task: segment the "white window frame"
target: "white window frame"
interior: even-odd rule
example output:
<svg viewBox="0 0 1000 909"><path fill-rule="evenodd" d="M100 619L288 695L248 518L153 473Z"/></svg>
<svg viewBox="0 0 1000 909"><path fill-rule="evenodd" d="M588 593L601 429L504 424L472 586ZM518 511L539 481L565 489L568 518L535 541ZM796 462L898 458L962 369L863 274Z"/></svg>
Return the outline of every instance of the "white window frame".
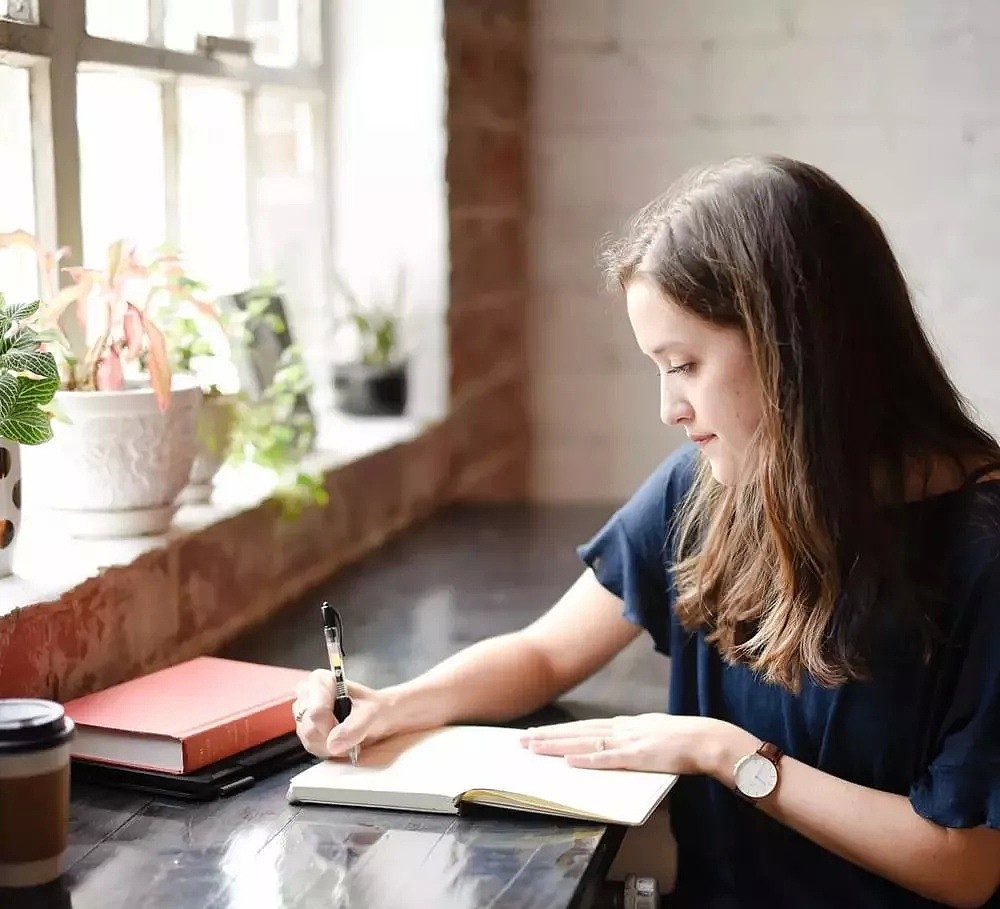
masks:
<svg viewBox="0 0 1000 909"><path fill-rule="evenodd" d="M177 88L180 77L239 87L244 97L246 125L250 275L259 261L255 227L261 215L255 209L258 154L254 128L257 98L263 90L287 92L310 103L314 125L317 191L322 202L322 249L330 250L332 205L329 197L327 104L326 96L330 70L329 49L330 3L318 0L314 26L320 28L320 63L285 68L259 65L251 60L230 60L156 46L163 34L165 6L163 0L149 0L149 44L139 44L89 35L86 31L86 0L38 0L38 25L0 19L0 61L28 68L32 117L32 147L37 235L45 247L70 246L73 261L79 262L83 247L79 136L77 122L77 69L139 71L162 81L167 242L179 246L178 228L179 168ZM64 326L73 345L81 343L80 328L71 320ZM332 275L328 270L323 276L324 288L332 289ZM307 17L300 14L300 29L305 33Z"/></svg>

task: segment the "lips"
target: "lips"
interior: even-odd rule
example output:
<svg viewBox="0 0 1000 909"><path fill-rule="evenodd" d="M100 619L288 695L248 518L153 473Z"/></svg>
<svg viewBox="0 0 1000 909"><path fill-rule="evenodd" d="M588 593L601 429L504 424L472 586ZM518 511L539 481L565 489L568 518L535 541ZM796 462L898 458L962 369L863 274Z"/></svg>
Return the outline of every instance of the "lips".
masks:
<svg viewBox="0 0 1000 909"><path fill-rule="evenodd" d="M689 440L699 445L703 445L717 437L713 434L689 434Z"/></svg>

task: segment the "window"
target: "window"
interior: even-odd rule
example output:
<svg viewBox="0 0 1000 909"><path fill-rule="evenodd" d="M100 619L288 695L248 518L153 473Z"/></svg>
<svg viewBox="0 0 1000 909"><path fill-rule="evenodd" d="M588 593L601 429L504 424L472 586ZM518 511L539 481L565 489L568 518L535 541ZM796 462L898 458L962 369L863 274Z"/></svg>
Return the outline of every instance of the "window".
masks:
<svg viewBox="0 0 1000 909"><path fill-rule="evenodd" d="M36 228L32 148L29 73L28 69L4 65L0 61L0 123L4 124L0 132L0 172L3 176L3 191L0 200L0 232L24 229L34 232ZM0 291L12 302L23 302L34 298L38 293L37 277L31 260L12 251L0 249Z"/></svg>
<svg viewBox="0 0 1000 909"><path fill-rule="evenodd" d="M86 30L91 35L137 43L144 43L149 35L149 4L134 0L88 0L86 8Z"/></svg>
<svg viewBox="0 0 1000 909"><path fill-rule="evenodd" d="M295 0L249 0L247 7L246 36L255 42L254 58L258 63L275 66L288 66L299 58L312 62L318 62L318 56L308 47L300 47L300 34L308 24L299 13Z"/></svg>
<svg viewBox="0 0 1000 909"><path fill-rule="evenodd" d="M5 183L0 205L0 230L24 228L38 234L46 246L70 245L74 260L93 266L102 263L109 243L123 237L147 249L166 243L181 250L191 273L219 293L241 291L260 279L280 282L297 335L321 353L325 326L328 199L325 192L324 73L320 63L320 0L0 0L0 14L19 21L0 27L0 168ZM0 289L13 298L37 296L37 276L29 256L0 251ZM206 51L208 37L240 39L246 44ZM317 388L326 385L326 362L311 358ZM76 87L76 105L64 103L67 83Z"/></svg>
<svg viewBox="0 0 1000 909"><path fill-rule="evenodd" d="M227 37L234 36L234 4L229 0L165 0L164 35L164 43L167 47L185 51L193 51L196 47L199 33Z"/></svg>
<svg viewBox="0 0 1000 909"><path fill-rule="evenodd" d="M247 135L245 101L239 92L227 87L196 84L181 87L179 91L179 141L180 155L179 208L179 246L185 251L190 270L220 292L237 292L250 284L247 188Z"/></svg>
<svg viewBox="0 0 1000 909"><path fill-rule="evenodd" d="M37 0L0 0L0 19L7 18L13 21L33 23L37 23L38 19L37 6Z"/></svg>
<svg viewBox="0 0 1000 909"><path fill-rule="evenodd" d="M94 267L104 262L108 245L119 238L126 237L147 249L164 242L166 231L163 124L160 85L146 76L126 73L80 72L77 82L77 116L80 156L81 213L83 232L83 262Z"/></svg>
<svg viewBox="0 0 1000 909"><path fill-rule="evenodd" d="M323 234L315 228L324 218L319 188L316 146L318 139L313 109L308 103L276 93L262 93L255 110L255 127L259 140L259 157L254 189L256 210L260 213L257 247L265 274L280 276L289 299L311 299L323 293ZM300 308L289 313L294 333L302 340L303 357L315 373L322 370L322 361L328 354L328 346L324 341L331 327L325 320L322 308L309 311Z"/></svg>

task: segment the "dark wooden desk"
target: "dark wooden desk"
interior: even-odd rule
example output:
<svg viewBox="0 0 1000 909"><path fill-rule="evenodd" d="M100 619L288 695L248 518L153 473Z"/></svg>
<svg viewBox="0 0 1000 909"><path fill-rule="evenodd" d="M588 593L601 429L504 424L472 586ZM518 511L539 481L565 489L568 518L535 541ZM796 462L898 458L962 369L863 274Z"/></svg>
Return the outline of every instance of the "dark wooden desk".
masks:
<svg viewBox="0 0 1000 909"><path fill-rule="evenodd" d="M68 869L61 884L23 904L72 906L76 909L220 909L288 907L373 907L541 907L588 906L620 843L622 829L502 812L471 818L287 805L284 795L289 771L228 799L206 804L192 804L79 785L74 788ZM348 676L377 687L409 678L472 641L522 627L551 604L582 569L572 546L588 537L608 515L608 508L454 508L412 531L225 650L223 656L307 668L325 665L317 604L327 598L343 611ZM649 644L639 642L560 704L573 716L663 709L666 663L648 660Z"/></svg>

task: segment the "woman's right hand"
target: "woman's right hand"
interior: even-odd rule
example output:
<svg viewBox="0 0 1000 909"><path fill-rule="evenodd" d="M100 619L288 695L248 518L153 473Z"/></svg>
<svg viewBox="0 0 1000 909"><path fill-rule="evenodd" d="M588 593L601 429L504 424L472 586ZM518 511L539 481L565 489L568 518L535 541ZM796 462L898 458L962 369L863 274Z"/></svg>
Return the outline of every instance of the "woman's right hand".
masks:
<svg viewBox="0 0 1000 909"><path fill-rule="evenodd" d="M351 714L342 723L338 723L333 715L334 692L334 674L329 670L317 669L312 672L306 680L298 684L292 708L295 715L302 717L296 721L296 732L306 750L319 758L346 755L349 749L364 742L372 742L385 737L391 732L388 719L386 699L380 692L355 682L348 682L348 689L352 702Z"/></svg>

